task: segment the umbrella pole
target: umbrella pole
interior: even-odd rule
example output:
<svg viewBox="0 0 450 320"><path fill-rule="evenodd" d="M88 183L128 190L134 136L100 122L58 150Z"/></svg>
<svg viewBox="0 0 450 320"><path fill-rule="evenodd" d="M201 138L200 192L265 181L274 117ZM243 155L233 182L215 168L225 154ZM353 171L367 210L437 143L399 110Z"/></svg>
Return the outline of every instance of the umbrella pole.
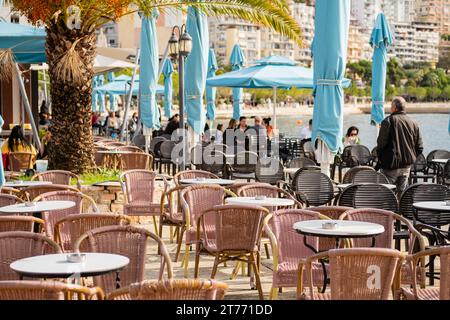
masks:
<svg viewBox="0 0 450 320"><path fill-rule="evenodd" d="M273 121L274 125L274 129L278 128L277 127L277 117L276 112L277 96L277 89L275 86L273 89L273 115L274 119Z"/></svg>
<svg viewBox="0 0 450 320"><path fill-rule="evenodd" d="M124 114L121 131L120 135L123 136L127 123L127 121L129 110L131 104L132 96L133 89L137 71L137 65L139 58L140 54L140 50L138 47L136 54L135 63L136 65L133 71L130 87L130 90L127 97L127 101L126 101ZM136 130L135 135L137 134L138 130ZM139 113L139 117L140 119L140 115Z"/></svg>
<svg viewBox="0 0 450 320"><path fill-rule="evenodd" d="M31 108L26 91L21 72L17 63L15 63L15 71L18 79L19 87L22 97L22 102L27 113L29 120L31 124L34 140L35 145L40 149L40 145L41 146L38 132L35 121L34 120Z"/></svg>

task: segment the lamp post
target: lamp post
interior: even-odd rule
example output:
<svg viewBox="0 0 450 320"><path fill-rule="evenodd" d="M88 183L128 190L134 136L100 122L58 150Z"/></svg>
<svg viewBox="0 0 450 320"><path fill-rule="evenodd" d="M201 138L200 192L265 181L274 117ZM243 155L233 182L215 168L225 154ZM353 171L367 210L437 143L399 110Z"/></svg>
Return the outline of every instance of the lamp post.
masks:
<svg viewBox="0 0 450 320"><path fill-rule="evenodd" d="M185 60L192 50L192 38L188 33L185 25L180 26L174 26L172 30L172 34L169 40L169 54L173 61L178 60L179 86L179 104L180 108L179 112L180 120L179 127L182 131L183 155L183 160L181 165L181 169L184 170L185 168L185 130L184 123L184 66ZM178 38L175 32L177 29L179 36Z"/></svg>

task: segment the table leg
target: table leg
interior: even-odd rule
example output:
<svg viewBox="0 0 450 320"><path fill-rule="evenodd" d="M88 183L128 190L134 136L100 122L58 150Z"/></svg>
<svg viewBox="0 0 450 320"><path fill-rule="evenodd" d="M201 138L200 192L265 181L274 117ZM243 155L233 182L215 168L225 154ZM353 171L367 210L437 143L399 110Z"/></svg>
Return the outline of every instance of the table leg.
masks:
<svg viewBox="0 0 450 320"><path fill-rule="evenodd" d="M116 273L116 289L120 289L120 273L118 270Z"/></svg>
<svg viewBox="0 0 450 320"><path fill-rule="evenodd" d="M371 247L375 247L376 240L375 237L372 237L372 240Z"/></svg>
<svg viewBox="0 0 450 320"><path fill-rule="evenodd" d="M325 293L328 281L328 277L327 275L325 263L323 259L321 259L320 262L322 266L324 279L323 287L321 293ZM306 239L306 235L304 235L303 238L303 242L305 246L311 250L316 254L320 251L317 250L312 246L307 243Z"/></svg>
<svg viewBox="0 0 450 320"><path fill-rule="evenodd" d="M338 249L339 249L340 245L340 238L336 237L335 240L335 248Z"/></svg>

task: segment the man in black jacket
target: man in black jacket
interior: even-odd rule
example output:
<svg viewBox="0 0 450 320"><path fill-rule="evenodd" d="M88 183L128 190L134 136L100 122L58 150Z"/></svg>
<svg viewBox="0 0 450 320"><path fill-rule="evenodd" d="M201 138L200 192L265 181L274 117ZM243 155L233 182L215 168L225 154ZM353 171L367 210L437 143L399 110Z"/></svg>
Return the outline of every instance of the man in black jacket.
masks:
<svg viewBox="0 0 450 320"><path fill-rule="evenodd" d="M418 124L405 114L406 102L401 96L393 99L391 106L391 115L382 121L377 143L377 154L380 162L381 172L388 177L392 184L396 184L398 195L406 188L411 166L415 161L417 156L423 152L423 147L422 140Z"/></svg>

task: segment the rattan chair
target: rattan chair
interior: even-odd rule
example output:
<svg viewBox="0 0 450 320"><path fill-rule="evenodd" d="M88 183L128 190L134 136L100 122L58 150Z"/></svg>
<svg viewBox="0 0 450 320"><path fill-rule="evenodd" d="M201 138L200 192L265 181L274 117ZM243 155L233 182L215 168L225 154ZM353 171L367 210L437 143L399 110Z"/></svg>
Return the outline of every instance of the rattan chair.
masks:
<svg viewBox="0 0 450 320"><path fill-rule="evenodd" d="M10 232L0 232L0 281L5 280L19 280L20 276L10 268L10 264L14 261L29 257L54 253L61 253L61 250L58 244L44 235L32 232L18 231L12 231Z"/></svg>
<svg viewBox="0 0 450 320"><path fill-rule="evenodd" d="M119 289L108 295L107 299L112 300L198 300L202 301L209 300L222 300L228 288L227 284L213 280L191 279L172 279L159 281L146 280L142 282L135 283L125 288Z"/></svg>
<svg viewBox="0 0 450 320"><path fill-rule="evenodd" d="M24 202L23 200L15 195L10 194L6 194L0 193L0 207L11 205Z"/></svg>
<svg viewBox="0 0 450 320"><path fill-rule="evenodd" d="M32 168L33 166L33 153L29 152L11 152L8 154L9 164L9 170L14 172L18 172L25 171Z"/></svg>
<svg viewBox="0 0 450 320"><path fill-rule="evenodd" d="M278 210L272 214L265 217L264 222L264 230L270 239L273 255L273 269L272 286L270 294L270 299L277 299L278 295L278 290L284 287L296 287L298 282L298 265L301 260L313 254L310 248L306 247L303 241L303 236L293 230L293 224L300 221L323 219L328 218L317 212L299 209ZM318 263L314 265L313 276L317 282L324 278L322 265ZM317 250L319 249L318 237L312 237L308 239L309 244Z"/></svg>
<svg viewBox="0 0 450 320"><path fill-rule="evenodd" d="M402 288L401 294L408 300L450 300L450 246L446 246L429 250L423 251L407 257L407 262L413 270L412 274L417 274L416 270L421 260L429 256L439 256L440 260L440 268L441 270L439 287L421 288L417 285L417 279L414 279L412 288Z"/></svg>
<svg viewBox="0 0 450 320"><path fill-rule="evenodd" d="M350 249L335 249L309 257L299 265L299 277L297 293L299 299L324 300L388 300L391 289L395 292L399 289L399 274L405 255L396 250L380 248L354 248ZM314 278L310 276L313 271L313 263L327 258L329 259L330 281L330 292L322 293L316 293L313 288L319 284L313 282ZM308 293L304 292L304 285L305 277L308 282Z"/></svg>
<svg viewBox="0 0 450 320"><path fill-rule="evenodd" d="M341 220L363 221L383 225L385 232L375 237L375 247L386 248L392 248L395 238L396 223L404 226L406 230L406 239L408 244L406 247L409 254L425 250L425 243L424 238L420 233L413 225L410 221L403 217L390 211L370 208L365 208L361 209L356 209L347 211L340 216ZM408 264L402 267L402 283L412 285L413 280L412 271ZM423 258L417 270L418 274L417 276L420 281L421 286L425 286L425 262ZM362 239L352 239L351 242L353 247L370 247L372 239Z"/></svg>
<svg viewBox="0 0 450 320"><path fill-rule="evenodd" d="M54 281L0 281L0 300L65 300L75 296L76 296L78 300L104 300L104 294L100 287L90 288L78 285Z"/></svg>
<svg viewBox="0 0 450 320"><path fill-rule="evenodd" d="M136 146L121 146L116 148L115 149L115 150L120 152L121 151L135 152L140 153L144 153L146 152L142 149Z"/></svg>
<svg viewBox="0 0 450 320"><path fill-rule="evenodd" d="M0 232L19 231L34 232L36 223L38 226L37 231L40 233L44 228L44 220L31 216L25 216L0 216Z"/></svg>
<svg viewBox="0 0 450 320"><path fill-rule="evenodd" d="M197 223L195 277L198 278L199 268L199 261L201 252L205 252L216 257L211 274L211 279L215 277L219 263L220 264L227 261L238 261L247 263L253 268L256 280L256 286L258 290L260 300L264 298L260 280L259 262L260 260L259 245L261 236L264 216L270 212L266 209L258 206L223 205L208 209L202 212L198 217Z"/></svg>
<svg viewBox="0 0 450 320"><path fill-rule="evenodd" d="M181 246L182 240L179 239L181 229L185 222L183 215L181 203L180 198L180 191L188 186L177 186L162 193L161 198L161 215L159 218L159 234L163 235L163 226L170 226L170 243L173 243L173 238L176 233L177 236L177 251L176 256L178 256ZM175 232L173 232L173 228L175 228Z"/></svg>
<svg viewBox="0 0 450 320"><path fill-rule="evenodd" d="M88 231L75 241L74 248L75 252L79 252L83 248L87 248L87 252L99 252L123 255L130 259L129 265L120 271L120 286L125 287L133 283L143 281L145 277L145 266L148 255L148 244L149 240L153 240L158 245L158 253L161 257L161 261L158 279L163 279L164 270L166 267L169 280L173 277L171 261L169 254L164 244L160 238L146 229L129 226L107 226ZM116 289L116 274L107 274L101 276L93 277L94 285L99 286L108 294Z"/></svg>
<svg viewBox="0 0 450 320"><path fill-rule="evenodd" d="M148 170L153 168L153 156L142 152L135 152L131 153L124 153L120 154L120 170L122 171L135 170L139 169L144 170Z"/></svg>
<svg viewBox="0 0 450 320"><path fill-rule="evenodd" d="M42 194L34 199L34 201L73 201L75 204L75 206L70 208L59 210L54 210L50 212L43 212L42 217L45 222L45 234L50 238L55 239L54 228L57 221L61 219L70 215L79 214L83 212L98 212L98 209L96 205L94 200L90 197L80 192L66 191L56 191ZM63 231L68 232L67 229ZM84 208L89 208L85 210Z"/></svg>
<svg viewBox="0 0 450 320"><path fill-rule="evenodd" d="M64 252L69 252L73 251L75 241L82 235L90 230L106 226L123 225L129 225L131 222L131 218L121 214L107 213L96 213L94 214L76 214L67 216L60 219L54 224L54 234L55 240L61 247ZM87 251L83 248L79 248L83 251Z"/></svg>
<svg viewBox="0 0 450 320"><path fill-rule="evenodd" d="M156 221L156 217L161 215L160 206L160 199L155 199L157 178L161 178L163 182L163 193L167 192L168 183L165 177L156 173L155 171L143 170L131 170L122 173L119 177L122 187L122 189L126 197L126 203L124 206L123 213L128 216L149 216L153 217L155 232L158 236L158 229Z"/></svg>
<svg viewBox="0 0 450 320"><path fill-rule="evenodd" d="M186 234L185 239L185 251L182 265L184 268L184 276L188 278L188 270L190 246L197 243L197 222L200 215L205 211L219 205L223 205L225 196L235 196L235 194L228 190L218 185L193 185L182 189L180 192L181 203L184 221L178 237L179 241L175 258L175 261L178 261L178 257L180 250L184 234ZM210 232L214 232L214 230L209 230Z"/></svg>
<svg viewBox="0 0 450 320"><path fill-rule="evenodd" d="M81 185L79 179L79 177L75 174L69 171L61 170L50 170L44 172L38 173L33 176L31 180L33 181L37 180L42 181L48 181L54 183L52 184L65 185L69 185L70 187L72 179L75 179L76 185L79 190L81 190Z"/></svg>
<svg viewBox="0 0 450 320"><path fill-rule="evenodd" d="M1 186L0 189L0 194L4 194L11 195L19 196L20 194L20 190L14 188Z"/></svg>
<svg viewBox="0 0 450 320"><path fill-rule="evenodd" d="M64 185L50 184L48 185L42 185L30 186L22 189L18 197L26 201L31 201L35 199L39 196L45 193L61 191L66 191L79 192L79 191L76 187L72 186Z"/></svg>

